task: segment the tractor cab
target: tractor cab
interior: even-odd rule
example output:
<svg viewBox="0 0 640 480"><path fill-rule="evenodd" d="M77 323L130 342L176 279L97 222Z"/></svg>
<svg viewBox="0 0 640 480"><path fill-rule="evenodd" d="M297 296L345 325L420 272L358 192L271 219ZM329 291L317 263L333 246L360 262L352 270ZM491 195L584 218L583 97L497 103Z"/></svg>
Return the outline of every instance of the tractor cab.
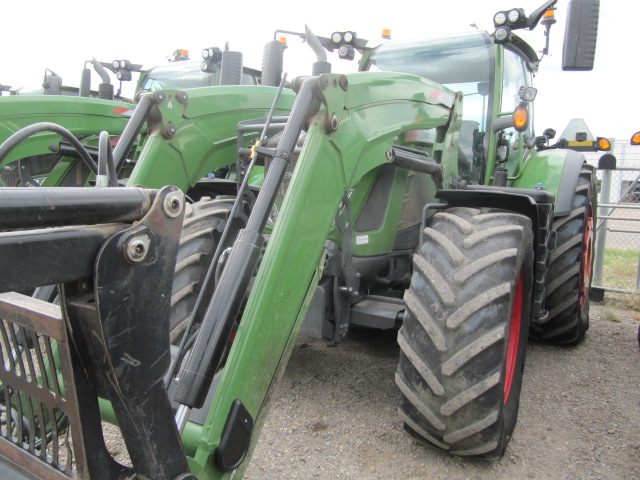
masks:
<svg viewBox="0 0 640 480"><path fill-rule="evenodd" d="M496 51L489 35L485 32L475 32L466 34L445 36L432 39L382 43L364 61L360 69L367 71L390 71L408 73L432 80L455 92L463 92L463 115L460 127L460 140L458 170L460 177L472 183L482 183L482 171L487 152L483 140L485 132L490 131L490 126L495 114L492 106L500 90L496 91L494 83L496 76ZM525 74L523 63L510 51L506 57L509 63L504 82L505 86L505 109L513 110L514 95L517 95L518 85L529 84L529 76ZM407 133L405 141L418 146L427 146L433 143L436 131L415 130Z"/></svg>
<svg viewBox="0 0 640 480"><path fill-rule="evenodd" d="M201 62L195 61L186 61L172 62L166 65L157 66L148 70L142 74L136 88L136 98L139 93L158 91L157 90L187 89L219 85L260 85L260 71L242 66L242 53L227 50L223 51L217 48L205 48L202 53L203 60Z"/></svg>

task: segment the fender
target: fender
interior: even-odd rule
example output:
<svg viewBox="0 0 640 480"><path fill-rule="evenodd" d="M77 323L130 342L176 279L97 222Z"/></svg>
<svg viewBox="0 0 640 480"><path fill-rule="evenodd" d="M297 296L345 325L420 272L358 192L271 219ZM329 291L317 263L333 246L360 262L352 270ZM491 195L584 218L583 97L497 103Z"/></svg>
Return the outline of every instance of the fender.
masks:
<svg viewBox="0 0 640 480"><path fill-rule="evenodd" d="M550 252L555 248L555 235L552 229L553 217L553 208L555 199L553 193L547 190L475 185L469 185L462 189L441 189L435 196L446 203L439 205L426 205L423 214L422 232L428 221L427 209L433 208L437 209L461 206L476 208L484 207L504 209L527 216L531 219L534 236L535 285L533 297L533 322L544 322L548 314L545 308L544 301L546 296L547 270Z"/></svg>
<svg viewBox="0 0 640 480"><path fill-rule="evenodd" d="M515 186L519 188L532 189L539 188L540 183L545 190L554 193L555 197L554 217L567 216L570 212L581 169L586 160L583 154L572 150L560 149L533 152L525 164L521 174L516 182Z"/></svg>

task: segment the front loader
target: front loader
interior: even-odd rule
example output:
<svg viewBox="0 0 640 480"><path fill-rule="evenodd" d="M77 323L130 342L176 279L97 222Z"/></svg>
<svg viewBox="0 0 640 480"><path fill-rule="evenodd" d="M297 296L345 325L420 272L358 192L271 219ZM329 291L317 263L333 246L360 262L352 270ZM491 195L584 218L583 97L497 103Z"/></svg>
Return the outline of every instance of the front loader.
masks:
<svg viewBox="0 0 640 480"><path fill-rule="evenodd" d="M0 262L3 266L0 292L25 291L52 283L61 284L60 310L16 293L1 294L1 374L0 451L5 468L17 478L102 478L205 479L241 477L265 420L270 392L281 375L300 331L344 341L351 326L399 330L400 358L396 378L400 393L399 415L410 433L454 454L494 459L503 455L516 423L528 333L559 343L579 342L587 327L595 203L594 173L577 152L546 147L548 138L534 136L527 119L534 93L528 82L540 59L512 30L535 27L556 2L551 0L527 17L520 8L495 15L496 33L477 33L426 41L387 43L364 54L359 74L331 74L320 58L313 76L295 80L296 100L284 122L272 110L265 119L239 123L238 131L258 126L263 131L247 162L238 159L235 200L216 190L217 200L234 202L229 214L211 224L218 242L210 267L200 272L203 287L182 321L173 315L172 273L179 270L181 248L192 240L181 227L189 199L177 188L118 187L95 189L0 189ZM156 136L145 144L145 155L158 158L171 151L175 179L189 178L190 132L205 130L187 115L195 97L169 92L150 121ZM569 69L590 69L595 45L578 44L597 23L597 0L570 4L565 66ZM132 462L128 467L117 464L106 451L99 418L118 423ZM255 199L245 201L250 170L261 156L267 173ZM360 49L353 37L331 35L338 49L342 41ZM234 220L238 212L249 215L239 225Z"/></svg>
<svg viewBox="0 0 640 480"><path fill-rule="evenodd" d="M53 130L45 124L23 140L7 155L0 159L0 186L85 186L94 183L97 172L97 160L100 143L99 134L103 131L109 134L108 142L120 157L116 165L119 183L125 184L137 160L147 135L145 122L155 106L166 98L158 89L189 89L198 87L239 85L243 84L260 85L260 72L242 66L242 52L207 48L207 60L201 62L179 62L166 66L160 66L143 72L135 91L136 105L121 98L122 82L132 80L132 72L141 72L142 66L123 59L100 63L95 58L85 63L79 89L62 88L62 79L53 72L45 75L43 90L45 95L21 94L2 99L0 114L0 143L23 128L37 123L58 125L66 130L83 144L89 158L83 158L58 129ZM269 108L263 106L263 94L258 94L258 101L243 99L245 104L239 103L237 93L222 107L223 111L238 110L237 118L252 118ZM211 138L216 135L209 131L199 131L196 141L223 142L227 137ZM91 91L91 71L89 65L99 74L101 81L97 92ZM221 158L209 159L211 169L204 172L204 176L229 164L220 164ZM143 104L138 110L129 131L121 143L123 131L139 102ZM108 71L112 72L120 82L120 87L115 95ZM144 183L159 187L166 185L147 175ZM203 108L208 108L209 102L201 102L197 116L203 116ZM234 152L230 157L230 164L236 160ZM155 169L161 172L165 168L159 166ZM243 117L242 111L251 113Z"/></svg>

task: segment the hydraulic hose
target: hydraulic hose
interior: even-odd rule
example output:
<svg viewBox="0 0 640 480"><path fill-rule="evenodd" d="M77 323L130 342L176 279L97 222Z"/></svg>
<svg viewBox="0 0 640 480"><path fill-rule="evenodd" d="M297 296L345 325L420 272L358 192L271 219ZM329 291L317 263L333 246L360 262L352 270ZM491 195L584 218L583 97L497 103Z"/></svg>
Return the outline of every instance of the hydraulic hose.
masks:
<svg viewBox="0 0 640 480"><path fill-rule="evenodd" d="M58 134L68 141L78 152L81 158L88 167L94 174L98 174L98 167L96 163L85 148L73 134L62 126L48 122L40 122L25 127L19 130L4 141L0 147L0 163L19 143L36 134L47 131Z"/></svg>

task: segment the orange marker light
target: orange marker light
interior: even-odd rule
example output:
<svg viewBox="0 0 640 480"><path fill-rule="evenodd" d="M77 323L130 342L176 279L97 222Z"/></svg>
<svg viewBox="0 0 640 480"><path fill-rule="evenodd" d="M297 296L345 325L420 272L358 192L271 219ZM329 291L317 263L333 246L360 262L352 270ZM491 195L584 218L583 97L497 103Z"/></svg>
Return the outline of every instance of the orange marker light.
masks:
<svg viewBox="0 0 640 480"><path fill-rule="evenodd" d="M514 112L513 116L515 129L519 132L526 130L528 125L528 111L524 108L517 108Z"/></svg>
<svg viewBox="0 0 640 480"><path fill-rule="evenodd" d="M282 36L278 38L279 39L277 40L285 45L287 45L287 38L288 37Z"/></svg>
<svg viewBox="0 0 640 480"><path fill-rule="evenodd" d="M631 139L631 145L640 145L640 131L635 133L634 133Z"/></svg>
<svg viewBox="0 0 640 480"><path fill-rule="evenodd" d="M384 39L391 39L391 30L389 29L382 29L382 32L381 37Z"/></svg>
<svg viewBox="0 0 640 480"><path fill-rule="evenodd" d="M611 148L611 143L607 138L599 137L595 140L597 141L597 146L598 150L609 151Z"/></svg>

